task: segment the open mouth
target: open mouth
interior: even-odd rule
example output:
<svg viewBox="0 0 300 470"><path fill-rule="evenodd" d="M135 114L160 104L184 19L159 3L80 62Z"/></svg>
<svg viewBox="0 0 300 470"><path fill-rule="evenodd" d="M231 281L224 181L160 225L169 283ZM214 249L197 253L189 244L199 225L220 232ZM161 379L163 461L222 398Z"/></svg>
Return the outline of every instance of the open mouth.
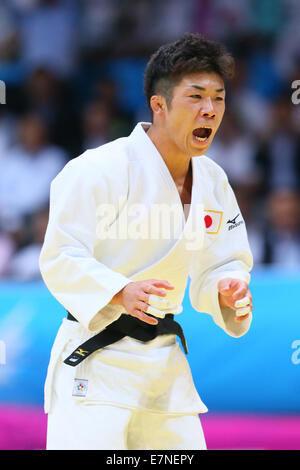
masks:
<svg viewBox="0 0 300 470"><path fill-rule="evenodd" d="M212 132L212 128L206 126L202 126L204 127L200 127L195 129L194 128L193 135L199 142L204 142L208 140Z"/></svg>

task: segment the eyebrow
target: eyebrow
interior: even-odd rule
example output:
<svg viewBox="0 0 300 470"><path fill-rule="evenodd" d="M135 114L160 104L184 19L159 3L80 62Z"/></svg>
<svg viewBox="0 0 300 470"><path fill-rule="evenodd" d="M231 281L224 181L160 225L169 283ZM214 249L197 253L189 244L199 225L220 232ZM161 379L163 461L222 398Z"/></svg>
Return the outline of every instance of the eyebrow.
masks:
<svg viewBox="0 0 300 470"><path fill-rule="evenodd" d="M194 88L198 90L205 91L206 91L206 88L202 87L198 85L190 85L189 88ZM224 88L220 88L215 90L215 91L219 93L220 92L226 91L225 90Z"/></svg>

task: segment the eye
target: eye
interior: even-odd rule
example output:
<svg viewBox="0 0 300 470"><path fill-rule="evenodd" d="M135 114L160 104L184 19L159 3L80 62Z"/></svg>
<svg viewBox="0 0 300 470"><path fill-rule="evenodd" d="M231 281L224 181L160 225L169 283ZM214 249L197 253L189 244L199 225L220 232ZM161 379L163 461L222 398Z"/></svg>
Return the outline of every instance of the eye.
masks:
<svg viewBox="0 0 300 470"><path fill-rule="evenodd" d="M216 97L216 101L224 101L224 98L222 97Z"/></svg>
<svg viewBox="0 0 300 470"><path fill-rule="evenodd" d="M191 98L200 99L202 98L201 95L197 94L195 95L190 95Z"/></svg>

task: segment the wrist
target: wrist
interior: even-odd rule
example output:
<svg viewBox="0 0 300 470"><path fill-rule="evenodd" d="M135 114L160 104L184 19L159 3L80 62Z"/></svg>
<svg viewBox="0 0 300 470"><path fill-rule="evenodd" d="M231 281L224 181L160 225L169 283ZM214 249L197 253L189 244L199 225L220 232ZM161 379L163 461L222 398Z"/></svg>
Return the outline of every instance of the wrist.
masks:
<svg viewBox="0 0 300 470"><path fill-rule="evenodd" d="M218 294L218 298L219 304L221 309L224 308L228 307L228 305L226 301L226 297L225 299L224 296L220 293Z"/></svg>
<svg viewBox="0 0 300 470"><path fill-rule="evenodd" d="M110 304L117 305L119 305L123 306L122 300L122 296L124 288L119 291L119 292L114 295L110 302Z"/></svg>

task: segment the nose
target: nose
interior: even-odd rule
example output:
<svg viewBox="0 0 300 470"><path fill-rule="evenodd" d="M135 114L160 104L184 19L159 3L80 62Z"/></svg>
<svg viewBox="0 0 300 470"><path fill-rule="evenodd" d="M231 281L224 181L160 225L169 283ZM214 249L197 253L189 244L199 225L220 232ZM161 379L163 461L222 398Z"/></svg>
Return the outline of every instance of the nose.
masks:
<svg viewBox="0 0 300 470"><path fill-rule="evenodd" d="M214 118L216 114L215 113L212 101L210 97L208 97L203 100L202 105L200 112L202 117L210 118Z"/></svg>

